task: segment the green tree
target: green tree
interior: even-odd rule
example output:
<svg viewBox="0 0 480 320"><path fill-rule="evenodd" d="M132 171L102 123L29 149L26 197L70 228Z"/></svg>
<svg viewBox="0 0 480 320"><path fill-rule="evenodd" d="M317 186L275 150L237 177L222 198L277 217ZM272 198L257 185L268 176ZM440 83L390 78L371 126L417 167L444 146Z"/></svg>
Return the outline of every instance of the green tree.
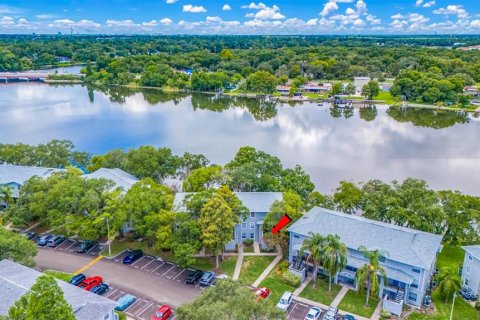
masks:
<svg viewBox="0 0 480 320"><path fill-rule="evenodd" d="M13 201L12 188L7 186L0 186L0 203L3 203L8 205L13 203Z"/></svg>
<svg viewBox="0 0 480 320"><path fill-rule="evenodd" d="M348 249L345 244L341 242L338 235L327 235L324 248L323 257L323 267L328 271L329 277L329 291L331 291L331 287L332 279L338 272L343 270L347 264Z"/></svg>
<svg viewBox="0 0 480 320"><path fill-rule="evenodd" d="M362 91L362 96L366 97L369 100L373 100L374 97L378 96L378 93L379 95L381 89L377 81L373 80L372 80L367 83L367 84L363 86Z"/></svg>
<svg viewBox="0 0 480 320"><path fill-rule="evenodd" d="M231 319L242 320L264 320L277 319L279 320L286 319L286 314L282 311L274 307L273 304L256 301L255 296L250 289L236 282L228 280L219 280L216 285L207 289L195 300L191 303L182 305L178 310L178 319L183 320Z"/></svg>
<svg viewBox="0 0 480 320"><path fill-rule="evenodd" d="M337 209L346 213L353 214L359 207L360 209L363 198L363 191L359 188L353 183L344 181L341 181L339 187L335 191L333 198L336 204Z"/></svg>
<svg viewBox="0 0 480 320"><path fill-rule="evenodd" d="M236 223L240 222L240 220L234 213L225 200L216 193L202 208L199 220L199 224L202 230L201 238L204 246L210 250L216 258L216 268L219 268L219 255L224 252L225 245L233 239L233 235L232 231Z"/></svg>
<svg viewBox="0 0 480 320"><path fill-rule="evenodd" d="M452 295L459 290L461 286L461 280L454 268L442 268L438 276L438 285L437 289L443 299L444 297L445 305L449 300Z"/></svg>
<svg viewBox="0 0 480 320"><path fill-rule="evenodd" d="M281 174L281 178L280 183L281 187L281 191L292 191L299 195L304 199L306 199L310 193L314 190L315 186L311 180L309 175L298 165L291 169L285 169Z"/></svg>
<svg viewBox="0 0 480 320"><path fill-rule="evenodd" d="M186 192L197 192L204 191L213 187L223 182L224 177L221 166L213 165L208 167L200 168L194 170L187 176L183 182L183 190Z"/></svg>
<svg viewBox="0 0 480 320"><path fill-rule="evenodd" d="M347 87L346 88L346 93L350 95L354 95L356 92L356 88L354 84L352 83L348 83Z"/></svg>
<svg viewBox="0 0 480 320"><path fill-rule="evenodd" d="M369 306L369 299L370 295L375 295L380 288L380 284L379 275L382 277L385 283L387 282L386 270L380 266L380 258L385 256L387 253L378 250L370 251L363 246L358 249L363 253L368 262L358 269L355 276L358 288L359 291L363 291L365 284L367 285L366 300L365 306Z"/></svg>
<svg viewBox="0 0 480 320"><path fill-rule="evenodd" d="M338 82L337 82L332 85L332 89L330 93L333 95L337 95L342 93L343 91L343 87L342 83Z"/></svg>
<svg viewBox="0 0 480 320"><path fill-rule="evenodd" d="M278 82L278 81L274 75L267 71L257 71L247 76L246 82L247 90L258 93L273 93Z"/></svg>
<svg viewBox="0 0 480 320"><path fill-rule="evenodd" d="M75 320L75 317L72 308L65 299L62 291L53 277L49 275L41 275L36 282L27 293L26 293L9 309L8 318L12 320L43 319L54 319Z"/></svg>
<svg viewBox="0 0 480 320"><path fill-rule="evenodd" d="M308 260L312 261L313 267L313 287L315 288L318 271L319 266L321 265L324 254L326 242L326 238L318 233L309 232L309 237L305 239L300 249L299 254L303 256L305 252L308 254Z"/></svg>
<svg viewBox="0 0 480 320"><path fill-rule="evenodd" d="M20 234L7 230L3 228L0 228L0 261L4 259L8 259L30 267L35 265L34 259L33 259L37 252L36 246L30 241Z"/></svg>

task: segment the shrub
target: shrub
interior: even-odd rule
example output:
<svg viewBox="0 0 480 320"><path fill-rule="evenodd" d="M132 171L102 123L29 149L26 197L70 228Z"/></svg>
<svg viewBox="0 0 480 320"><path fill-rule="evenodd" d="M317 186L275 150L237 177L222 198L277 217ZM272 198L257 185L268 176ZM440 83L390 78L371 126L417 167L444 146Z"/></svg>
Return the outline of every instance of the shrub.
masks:
<svg viewBox="0 0 480 320"><path fill-rule="evenodd" d="M245 239L243 242L244 245L248 247L252 246L253 244L253 239Z"/></svg>
<svg viewBox="0 0 480 320"><path fill-rule="evenodd" d="M289 262L287 260L283 260L283 261L279 263L278 270L279 275L281 275L287 271L289 267Z"/></svg>
<svg viewBox="0 0 480 320"><path fill-rule="evenodd" d="M281 277L284 282L289 285L295 287L299 287L300 285L300 278L297 276L288 271L287 271L283 273Z"/></svg>
<svg viewBox="0 0 480 320"><path fill-rule="evenodd" d="M391 314L387 311L383 309L382 308L380 315L382 320L383 319L389 319L391 318Z"/></svg>
<svg viewBox="0 0 480 320"><path fill-rule="evenodd" d="M477 301L475 304L475 308L479 311L480 311L480 301Z"/></svg>

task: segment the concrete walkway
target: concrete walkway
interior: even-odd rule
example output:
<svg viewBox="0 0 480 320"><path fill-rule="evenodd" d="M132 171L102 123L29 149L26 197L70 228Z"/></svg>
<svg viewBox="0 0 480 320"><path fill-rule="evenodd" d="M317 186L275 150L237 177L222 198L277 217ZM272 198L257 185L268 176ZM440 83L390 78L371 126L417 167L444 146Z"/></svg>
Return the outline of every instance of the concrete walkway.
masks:
<svg viewBox="0 0 480 320"><path fill-rule="evenodd" d="M40 225L40 222L36 222L38 223L35 223L26 229L24 230L28 232L29 231L33 229L39 225Z"/></svg>
<svg viewBox="0 0 480 320"><path fill-rule="evenodd" d="M382 305L382 301L380 301L375 310L371 318L373 320L379 320L381 317Z"/></svg>
<svg viewBox="0 0 480 320"><path fill-rule="evenodd" d="M256 254L260 254L260 249L259 244L258 242L254 242L253 245L255 255Z"/></svg>
<svg viewBox="0 0 480 320"><path fill-rule="evenodd" d="M260 284L268 275L281 260L282 258L282 254L280 250L278 254L278 255L262 273L259 277L252 285L254 287L258 287Z"/></svg>
<svg viewBox="0 0 480 320"><path fill-rule="evenodd" d="M301 285L301 286L296 289L293 293L294 296L299 296L302 291L306 288L308 284L312 281L313 277L309 276L310 277L307 277Z"/></svg>
<svg viewBox="0 0 480 320"><path fill-rule="evenodd" d="M239 278L240 273L243 262L243 256L244 258L243 251L243 245L240 245L238 248L238 255L234 272L232 279L236 282Z"/></svg>
<svg viewBox="0 0 480 320"><path fill-rule="evenodd" d="M350 288L343 286L342 287L340 291L332 302L331 305L331 306L338 307L338 306Z"/></svg>

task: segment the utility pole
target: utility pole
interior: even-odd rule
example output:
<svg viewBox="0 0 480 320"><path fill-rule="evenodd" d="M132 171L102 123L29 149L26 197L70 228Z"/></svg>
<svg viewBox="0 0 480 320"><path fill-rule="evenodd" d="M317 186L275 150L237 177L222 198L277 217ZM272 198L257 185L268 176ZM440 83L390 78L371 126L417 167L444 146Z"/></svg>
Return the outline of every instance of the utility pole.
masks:
<svg viewBox="0 0 480 320"><path fill-rule="evenodd" d="M111 256L111 245L110 238L109 225L109 221L108 217L106 217L107 231L107 241L109 253L109 256Z"/></svg>
<svg viewBox="0 0 480 320"><path fill-rule="evenodd" d="M456 296L456 292L454 292L453 297L452 307L451 309L450 320L452 320L454 308L455 301L457 294Z"/></svg>

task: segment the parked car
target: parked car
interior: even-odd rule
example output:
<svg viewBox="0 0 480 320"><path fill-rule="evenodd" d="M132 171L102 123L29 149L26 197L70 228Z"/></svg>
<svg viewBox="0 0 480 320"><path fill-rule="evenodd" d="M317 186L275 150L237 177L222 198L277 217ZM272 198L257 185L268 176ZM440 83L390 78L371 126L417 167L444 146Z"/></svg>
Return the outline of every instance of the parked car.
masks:
<svg viewBox="0 0 480 320"><path fill-rule="evenodd" d="M100 284L94 287L90 290L91 292L96 294L101 295L105 293L109 290L109 286L107 284L103 283Z"/></svg>
<svg viewBox="0 0 480 320"><path fill-rule="evenodd" d="M97 243L97 242L90 240L85 240L87 241L83 241L76 250L77 253L85 253L89 251L98 244Z"/></svg>
<svg viewBox="0 0 480 320"><path fill-rule="evenodd" d="M136 301L136 297L132 295L128 294L126 294L118 299L117 301L117 305L115 308L115 310L119 311L123 311L126 309Z"/></svg>
<svg viewBox="0 0 480 320"><path fill-rule="evenodd" d="M338 313L338 309L334 307L330 307L326 313L323 319L326 320L337 320Z"/></svg>
<svg viewBox="0 0 480 320"><path fill-rule="evenodd" d="M344 320L356 320L356 318L352 315L347 314L346 316L345 314Z"/></svg>
<svg viewBox="0 0 480 320"><path fill-rule="evenodd" d="M79 286L79 287L89 291L94 287L102 283L103 281L102 277L98 276L94 276L84 280Z"/></svg>
<svg viewBox="0 0 480 320"><path fill-rule="evenodd" d="M167 305L163 305L163 306L159 308L151 318L151 320L165 320L169 318L173 313L172 309Z"/></svg>
<svg viewBox="0 0 480 320"><path fill-rule="evenodd" d="M42 246L46 246L49 239L53 237L53 235L49 234L43 234L45 235L41 235L37 242L37 245Z"/></svg>
<svg viewBox="0 0 480 320"><path fill-rule="evenodd" d="M70 279L69 283L73 285L78 286L86 279L86 276L83 274L77 274Z"/></svg>
<svg viewBox="0 0 480 320"><path fill-rule="evenodd" d="M143 256L143 251L139 249L137 250L131 250L127 256L123 259L123 263L126 264L130 264L137 260L138 259Z"/></svg>
<svg viewBox="0 0 480 320"><path fill-rule="evenodd" d="M36 237L36 233L32 231L27 231L29 232L26 232L23 234L25 237L26 238L29 240L31 240Z"/></svg>
<svg viewBox="0 0 480 320"><path fill-rule="evenodd" d="M200 280L203 275L203 271L199 270L194 270L189 273L186 279L186 283L189 284L195 284Z"/></svg>
<svg viewBox="0 0 480 320"><path fill-rule="evenodd" d="M311 307L306 316L305 315L305 320L316 320L320 319L321 313L322 315L322 310L319 308L315 307Z"/></svg>
<svg viewBox="0 0 480 320"><path fill-rule="evenodd" d="M215 275L213 272L207 271L208 272L204 272L199 282L200 286L207 286L211 285L214 281L215 279Z"/></svg>
<svg viewBox="0 0 480 320"><path fill-rule="evenodd" d="M270 290L269 289L265 287L263 287L255 289L255 294L259 297L266 299L270 294Z"/></svg>
<svg viewBox="0 0 480 320"><path fill-rule="evenodd" d="M47 246L50 247L56 247L66 240L66 237L64 236L55 236L51 238L47 241Z"/></svg>
<svg viewBox="0 0 480 320"><path fill-rule="evenodd" d="M293 300L292 292L286 291L282 296L276 306L279 310L280 309L284 311L287 311L291 304Z"/></svg>

